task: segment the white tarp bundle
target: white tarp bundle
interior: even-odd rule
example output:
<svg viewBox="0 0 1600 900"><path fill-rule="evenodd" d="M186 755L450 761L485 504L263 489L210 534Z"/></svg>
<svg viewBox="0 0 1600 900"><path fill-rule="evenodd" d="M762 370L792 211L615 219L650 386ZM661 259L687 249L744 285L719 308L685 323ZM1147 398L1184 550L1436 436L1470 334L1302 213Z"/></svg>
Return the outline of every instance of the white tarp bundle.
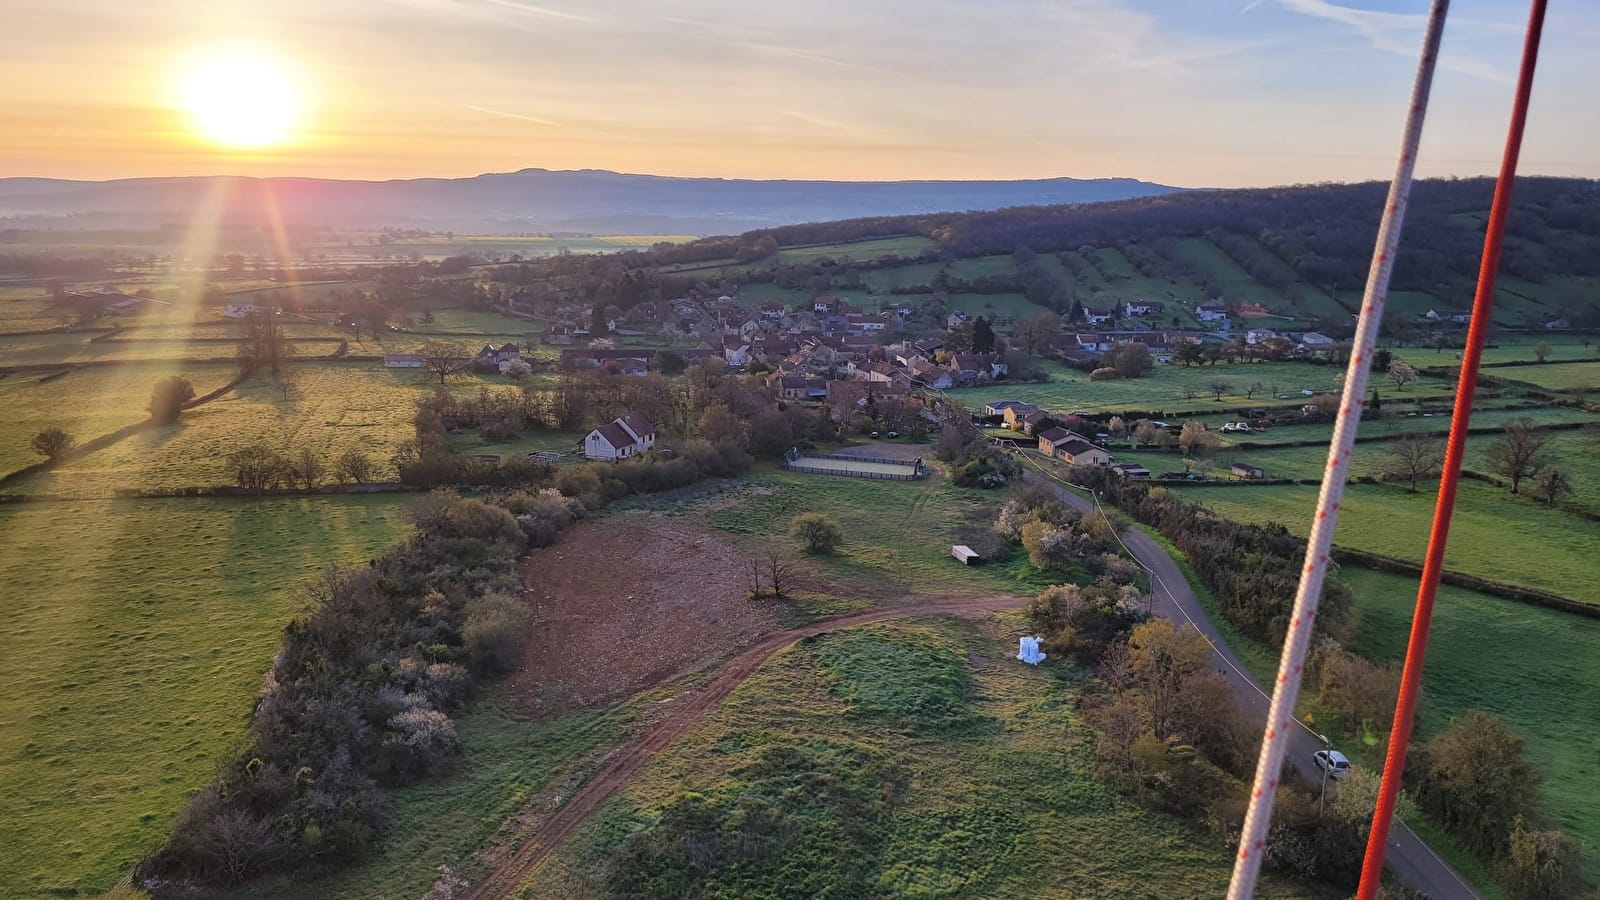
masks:
<svg viewBox="0 0 1600 900"><path fill-rule="evenodd" d="M1046 654L1038 650L1042 638L1036 637L1021 637L1019 653L1017 658L1031 665L1037 665L1046 658Z"/></svg>

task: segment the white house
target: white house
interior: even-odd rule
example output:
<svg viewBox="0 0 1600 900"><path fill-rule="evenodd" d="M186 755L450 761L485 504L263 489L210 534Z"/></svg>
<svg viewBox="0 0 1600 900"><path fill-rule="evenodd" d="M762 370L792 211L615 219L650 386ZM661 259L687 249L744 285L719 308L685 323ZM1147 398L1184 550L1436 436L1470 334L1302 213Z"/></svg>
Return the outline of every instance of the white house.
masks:
<svg viewBox="0 0 1600 900"><path fill-rule="evenodd" d="M1075 340L1079 348L1088 352L1099 353L1107 352L1113 348L1113 344L1099 335L1091 333L1079 333L1075 335Z"/></svg>
<svg viewBox="0 0 1600 900"><path fill-rule="evenodd" d="M1226 304L1213 302L1197 306L1195 312L1197 319L1203 322L1226 322L1228 318L1228 312Z"/></svg>
<svg viewBox="0 0 1600 900"><path fill-rule="evenodd" d="M1092 326L1098 326L1112 322L1115 318L1115 307L1108 307L1088 306L1083 309L1086 322Z"/></svg>
<svg viewBox="0 0 1600 900"><path fill-rule="evenodd" d="M744 366L749 364L751 347L749 342L745 337L734 335L728 335L723 338L723 355L725 363L729 366Z"/></svg>
<svg viewBox="0 0 1600 900"><path fill-rule="evenodd" d="M1126 302L1125 307L1126 316L1132 317L1163 313L1165 309L1164 303L1144 300Z"/></svg>
<svg viewBox="0 0 1600 900"><path fill-rule="evenodd" d="M1279 337L1276 331L1269 329L1251 329L1246 332L1246 342L1250 345L1255 345L1262 344L1269 340Z"/></svg>
<svg viewBox="0 0 1600 900"><path fill-rule="evenodd" d="M1471 322L1471 310L1455 310L1451 309L1441 310L1429 309L1425 315L1426 319L1433 321L1446 321L1458 324L1465 324Z"/></svg>
<svg viewBox="0 0 1600 900"><path fill-rule="evenodd" d="M656 429L639 412L631 412L590 432L584 442L585 456L590 459L603 460L617 460L629 458L652 449L657 435Z"/></svg>
<svg viewBox="0 0 1600 900"><path fill-rule="evenodd" d="M230 318L245 318L254 314L257 310L256 306L251 303L227 303L222 312L222 316Z"/></svg>

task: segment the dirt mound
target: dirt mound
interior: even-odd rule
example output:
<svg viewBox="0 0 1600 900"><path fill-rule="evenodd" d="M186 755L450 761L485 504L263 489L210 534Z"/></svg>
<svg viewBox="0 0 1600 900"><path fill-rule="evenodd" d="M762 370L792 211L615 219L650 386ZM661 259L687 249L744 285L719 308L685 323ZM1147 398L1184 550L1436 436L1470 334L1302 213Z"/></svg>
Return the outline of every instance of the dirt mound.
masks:
<svg viewBox="0 0 1600 900"><path fill-rule="evenodd" d="M511 685L525 712L543 717L575 708L600 704L705 666L778 627L771 609L748 601L741 555L708 529L681 519L639 512L607 516L603 521L579 524L564 534L555 546L535 553L522 563L521 574L535 612L521 665Z"/></svg>

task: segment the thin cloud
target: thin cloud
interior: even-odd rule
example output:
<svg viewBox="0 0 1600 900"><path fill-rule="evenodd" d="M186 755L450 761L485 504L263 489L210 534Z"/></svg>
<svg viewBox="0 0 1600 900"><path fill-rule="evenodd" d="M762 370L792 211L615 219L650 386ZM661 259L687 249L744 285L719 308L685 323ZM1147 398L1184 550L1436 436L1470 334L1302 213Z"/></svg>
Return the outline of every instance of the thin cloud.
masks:
<svg viewBox="0 0 1600 900"><path fill-rule="evenodd" d="M472 105L465 105L467 109L486 114L507 118L525 121L551 127L566 127L561 123L536 117L515 113Z"/></svg>
<svg viewBox="0 0 1600 900"><path fill-rule="evenodd" d="M1414 58L1419 51L1418 38L1425 25L1426 16L1412 13L1394 13L1343 6L1326 0L1273 0L1277 5L1292 12L1346 26L1355 30L1366 38L1370 46L1384 52ZM1457 52L1441 54L1440 67L1497 82L1508 82L1508 75L1476 57ZM1477 33L1501 31L1506 27L1500 23L1450 21L1452 25L1465 25ZM1262 5L1266 0L1256 0L1241 12L1247 12Z"/></svg>

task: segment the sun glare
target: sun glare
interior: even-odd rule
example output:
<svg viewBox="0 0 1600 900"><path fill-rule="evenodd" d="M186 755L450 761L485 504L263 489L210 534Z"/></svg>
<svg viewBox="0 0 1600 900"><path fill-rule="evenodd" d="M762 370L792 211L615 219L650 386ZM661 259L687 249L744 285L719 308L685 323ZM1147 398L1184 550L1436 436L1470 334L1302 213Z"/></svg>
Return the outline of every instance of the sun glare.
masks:
<svg viewBox="0 0 1600 900"><path fill-rule="evenodd" d="M206 138L219 145L238 148L264 147L282 143L290 136L300 105L295 85L280 67L260 57L230 54L214 56L203 60L185 75L182 85L181 105Z"/></svg>

